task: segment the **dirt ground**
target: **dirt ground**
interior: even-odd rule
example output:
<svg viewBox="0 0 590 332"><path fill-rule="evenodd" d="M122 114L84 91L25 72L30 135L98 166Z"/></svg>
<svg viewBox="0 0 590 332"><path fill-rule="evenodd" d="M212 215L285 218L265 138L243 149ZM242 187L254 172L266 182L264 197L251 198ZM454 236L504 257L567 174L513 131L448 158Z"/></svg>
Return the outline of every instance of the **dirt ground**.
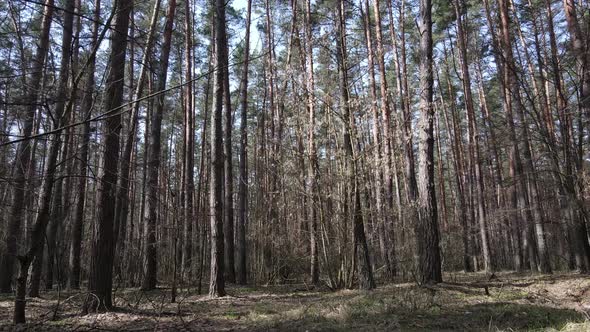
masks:
<svg viewBox="0 0 590 332"><path fill-rule="evenodd" d="M82 316L79 309L85 296L83 292L56 291L42 294L42 298L29 298L27 305L27 325L12 326L13 296L0 295L0 331L233 331L237 330L258 331L390 331L394 330L407 331L590 331L590 277L570 274L546 275L517 275L503 272L489 282L483 274L445 274L446 282L432 287L421 287L410 283L381 286L370 292L347 290L333 292L328 290L309 290L304 284L248 287L228 287L228 297L212 299L204 295L197 295L193 289L183 289L177 297L177 303L170 303L170 289L145 292L135 289L118 290L115 294L116 311L106 313L94 313Z"/></svg>

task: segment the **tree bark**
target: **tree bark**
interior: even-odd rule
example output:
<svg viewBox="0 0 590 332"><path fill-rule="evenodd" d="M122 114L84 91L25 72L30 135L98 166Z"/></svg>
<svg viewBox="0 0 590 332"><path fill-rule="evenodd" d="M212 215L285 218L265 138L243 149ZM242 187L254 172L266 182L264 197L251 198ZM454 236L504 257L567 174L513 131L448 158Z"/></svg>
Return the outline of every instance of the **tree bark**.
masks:
<svg viewBox="0 0 590 332"><path fill-rule="evenodd" d="M374 65L373 42L371 18L369 13L370 9L368 0L364 0L364 5L366 13L363 12L361 3L361 14L363 21L368 63L370 108L371 120L371 135L373 146L373 164L374 178L373 187L375 210L371 224L376 223L378 228L377 233L381 255L384 261L387 261L385 237L383 226L381 221L385 214L383 206L383 182L382 151L384 148L381 138L382 137L379 124L380 120L377 105L377 100L376 83ZM386 268L390 264L386 263Z"/></svg>
<svg viewBox="0 0 590 332"><path fill-rule="evenodd" d="M239 171L238 204L238 225L236 234L237 238L237 260L236 264L237 280L237 284L244 285L247 283L247 265L246 242L246 225L248 221L248 136L247 131L248 109L248 77L249 63L250 41L250 34L251 14L252 0L248 0L247 5L246 30L244 44L244 52L243 67L240 97L241 118L240 125L240 148Z"/></svg>
<svg viewBox="0 0 590 332"><path fill-rule="evenodd" d="M213 297L218 297L225 296L224 261L223 196L223 170L224 166L223 149L223 136L222 125L223 119L224 69L227 60L225 58L227 45L225 36L226 32L225 3L223 0L216 0L215 13L215 67L216 69L214 79L214 109L212 113L211 144L211 173L209 194L211 233L211 255L210 274L209 295Z"/></svg>
<svg viewBox="0 0 590 332"><path fill-rule="evenodd" d="M381 109L383 137L382 144L382 155L381 166L383 174L383 187L381 193L384 197L383 215L380 221L379 229L380 237L384 243L382 255L386 266L387 273L390 278L396 275L395 258L395 249L393 233L393 222L391 216L393 212L393 200L392 187L393 183L391 167L392 163L392 158L391 154L392 148L392 137L390 133L391 121L391 112L389 94L384 57L384 50L381 26L380 5L379 0L373 0L375 20L376 43L377 43L376 55L379 72L381 100L380 109Z"/></svg>
<svg viewBox="0 0 590 332"><path fill-rule="evenodd" d="M156 106L152 115L149 146L149 157L147 173L147 194L145 222L146 228L145 240L144 277L142 284L142 290L151 290L156 288L157 282L158 261L157 258L157 227L159 199L159 181L161 150L161 141L162 119L165 107L165 93L160 93L156 98ZM163 36L164 36L160 58L160 66L157 79L157 92L163 92L166 88L170 50L171 48L172 32L176 7L176 0L169 0L168 6Z"/></svg>
<svg viewBox="0 0 590 332"><path fill-rule="evenodd" d="M225 278L227 282L235 283L236 279L235 274L235 257L234 234L234 212L233 195L234 191L233 186L233 164L232 141L232 108L229 81L228 44L226 33L222 34L224 47L222 50L224 62L222 66L224 77L223 83L224 95L224 124L223 122L224 138L224 198L223 210L224 224L224 246Z"/></svg>
<svg viewBox="0 0 590 332"><path fill-rule="evenodd" d="M152 50L154 42L154 37L161 1L156 0L153 9L146 43L144 49L139 76L136 85L135 90L132 95L132 102L130 109L129 121L125 143L121 157L120 173L115 206L115 222L114 226L115 234L115 243L120 243L120 252L124 252L126 238L119 235L125 235L126 231L129 206L129 190L131 182L131 164L136 137L137 127L139 119L139 110L140 102L133 102L141 98L149 68L148 62L152 55ZM120 237L122 241L118 241Z"/></svg>
<svg viewBox="0 0 590 332"><path fill-rule="evenodd" d="M442 282L442 276L436 201L434 177L434 153L433 120L434 113L433 106L433 52L432 29L432 5L431 0L421 0L418 24L420 35L420 73L419 96L420 120L418 128L419 136L419 165L418 190L419 194L418 201L418 219L415 225L418 281L423 284Z"/></svg>
<svg viewBox="0 0 590 332"><path fill-rule="evenodd" d="M119 144L119 136L121 124L121 114L114 114L105 120L103 144L105 148L101 166L103 171L99 179L97 201L97 220L95 232L95 239L92 244L90 269L88 286L90 294L83 305L83 312L87 313L96 310L110 310L112 306L112 282L113 256L115 247L114 238L114 218L116 187L118 172ZM106 112L121 106L123 101L123 93L125 62L127 43L127 33L132 0L117 0L113 10L117 12L112 33L111 50L111 56L108 64L110 69L107 76L104 106Z"/></svg>

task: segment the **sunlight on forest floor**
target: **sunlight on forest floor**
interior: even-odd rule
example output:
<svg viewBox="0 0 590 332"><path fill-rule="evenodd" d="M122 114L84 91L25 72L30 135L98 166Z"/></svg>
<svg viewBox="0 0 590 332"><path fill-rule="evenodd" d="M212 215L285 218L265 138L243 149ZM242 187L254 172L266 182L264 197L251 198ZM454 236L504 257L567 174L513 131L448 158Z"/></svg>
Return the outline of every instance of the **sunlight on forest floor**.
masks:
<svg viewBox="0 0 590 332"><path fill-rule="evenodd" d="M503 273L488 283L484 275L455 273L446 275L445 283L430 287L419 287L414 284L401 284L381 286L370 292L344 290L335 292L307 290L304 284L268 286L228 287L229 296L215 300L185 289L177 296L177 303L170 303L170 289L164 289L148 292L131 289L116 292L115 297L118 308L115 312L79 315L80 304L83 299L83 293L61 292L58 306L58 292L43 293L43 299L27 299L27 326L20 326L15 330L68 330L87 331L91 330L150 331L274 330L278 331L293 330L358 330L369 331L392 330L415 331L423 330L514 331L590 331L590 279L585 276L568 274L527 276ZM2 294L0 298L0 331L13 330L14 326L9 324L12 318L13 298Z"/></svg>

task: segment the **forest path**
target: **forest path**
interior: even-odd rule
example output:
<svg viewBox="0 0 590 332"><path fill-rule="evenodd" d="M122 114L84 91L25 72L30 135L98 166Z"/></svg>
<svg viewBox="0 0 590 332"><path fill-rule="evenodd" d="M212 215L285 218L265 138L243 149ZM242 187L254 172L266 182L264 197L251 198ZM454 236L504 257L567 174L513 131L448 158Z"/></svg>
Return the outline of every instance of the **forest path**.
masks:
<svg viewBox="0 0 590 332"><path fill-rule="evenodd" d="M0 331L24 330L31 331L207 331L261 330L268 331L358 330L369 331L394 330L411 331L430 330L495 331L499 330L524 331L529 330L590 331L590 277L572 274L540 275L519 275L511 273L500 273L491 280L480 274L453 273L445 275L446 282L435 286L421 287L409 283L381 286L370 292L347 290L333 292L308 290L304 284L248 287L231 286L228 290L231 296L215 299L202 295L195 295L195 291L183 289L177 297L177 303L170 303L170 289L142 292L136 289L126 289L115 293L117 311L79 316L79 309L84 293L65 291L59 294L59 307L57 292L44 293L42 299L28 299L27 318L29 324L16 327L10 324L13 306L12 296L0 295Z"/></svg>

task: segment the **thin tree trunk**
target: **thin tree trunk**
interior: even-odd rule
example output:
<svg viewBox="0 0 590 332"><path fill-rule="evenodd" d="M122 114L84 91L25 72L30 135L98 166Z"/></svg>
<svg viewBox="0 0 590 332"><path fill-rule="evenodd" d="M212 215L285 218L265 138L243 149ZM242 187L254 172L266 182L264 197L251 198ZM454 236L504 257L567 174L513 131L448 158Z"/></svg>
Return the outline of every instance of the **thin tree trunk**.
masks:
<svg viewBox="0 0 590 332"><path fill-rule="evenodd" d="M222 67L224 78L223 83L224 95L224 121L223 125L224 135L223 147L224 153L224 202L223 207L224 229L224 248L225 278L227 282L236 283L235 270L234 227L233 180L233 164L232 141L232 109L229 82L228 45L226 33L222 33L223 41L222 41L225 46L222 51L224 61Z"/></svg>
<svg viewBox="0 0 590 332"><path fill-rule="evenodd" d="M146 228L145 240L144 273L144 278L142 284L142 290L148 290L155 289L157 282L158 261L157 258L157 228L159 197L159 181L161 150L161 140L162 120L164 111L165 93L160 93L156 98L156 107L152 115L149 146L149 157L147 173L147 194L145 222ZM157 81L157 92L165 91L167 78L169 58L172 39L172 32L176 7L176 0L169 0L164 31L164 37L160 59L160 66Z"/></svg>
<svg viewBox="0 0 590 332"><path fill-rule="evenodd" d="M411 99L408 81L408 75L406 49L405 24L405 0L400 0L401 4L399 8L400 39L402 88L404 92L403 111L403 127L405 146L405 153L406 157L405 164L405 173L407 192L407 200L410 206L410 221L415 222L416 218L414 205L418 195L415 166L415 159L413 147L412 114L410 107Z"/></svg>
<svg viewBox="0 0 590 332"><path fill-rule="evenodd" d="M185 69L185 79L187 84L185 88L184 121L184 149L183 172L184 200L183 204L184 212L184 242L182 260L182 265L183 276L189 278L193 276L194 272L191 268L193 257L193 222L194 214L193 208L194 192L194 134L195 125L193 100L194 102L192 77L193 65L193 59L192 55L193 47L192 12L189 0L185 0L185 24L184 28L185 38L185 50L184 55L186 64Z"/></svg>
<svg viewBox="0 0 590 332"><path fill-rule="evenodd" d="M461 72L468 124L468 146L470 162L475 177L474 182L476 193L479 229L481 240L482 253L484 264L484 269L486 273L492 273L494 268L489 246L489 238L486 214L483 176L481 166L479 140L479 133L476 121L471 86L471 79L469 71L467 55L467 39L463 27L462 8L464 5L462 0L454 0L454 5L458 31L457 40L459 48L461 68Z"/></svg>
<svg viewBox="0 0 590 332"><path fill-rule="evenodd" d="M306 184L306 189L309 199L308 204L309 208L308 216L309 220L311 258L310 267L311 284L319 285L319 259L317 238L318 234L317 207L318 203L317 188L317 170L318 164L316 152L315 133L315 89L314 72L313 49L312 41L311 0L306 0L305 4L306 14L305 26L306 64L307 73L306 80L308 119L308 165Z"/></svg>
<svg viewBox="0 0 590 332"><path fill-rule="evenodd" d="M513 107L520 107L514 100L518 90L518 86L514 65L512 47L512 39L510 31L510 22L508 4L508 0L499 0L500 26L500 42L501 58L501 74L503 105L511 144L509 156L510 176L515 183L511 189L511 202L513 211L512 216L513 233L515 237L514 245L516 244L513 252L515 269L519 272L523 267L522 247L520 237L521 227L526 221L520 212L527 208L523 179L522 163L515 128L513 112Z"/></svg>
<svg viewBox="0 0 590 332"><path fill-rule="evenodd" d="M472 245L470 237L470 227L468 226L467 209L465 199L463 159L461 136L459 129L453 116L453 121L450 121L442 92L442 87L440 83L440 78L438 78L439 84L439 92L441 96L443 114L450 144L453 154L453 164L457 191L456 194L456 204L457 204L459 224L461 225L461 235L463 247L463 268L465 272L473 272L473 267L471 261ZM457 111L453 98L450 98L451 105L449 106L453 115ZM444 74L448 76L448 71L447 64L445 61L445 66L447 73Z"/></svg>
<svg viewBox="0 0 590 332"><path fill-rule="evenodd" d="M370 290L376 287L366 239L364 223L360 201L359 183L356 159L354 155L352 138L355 136L355 121L354 116L350 109L350 98L348 78L347 74L348 70L347 58L345 6L346 4L344 0L340 0L338 8L338 37L339 71L341 104L345 129L343 135L343 146L345 154L345 170L347 182L350 181L350 190L346 190L344 199L346 203L352 202L351 211L353 223L353 247L352 268L354 271L355 261L358 265L358 284L360 289ZM350 222L347 217L344 222Z"/></svg>
<svg viewBox="0 0 590 332"><path fill-rule="evenodd" d="M389 95L389 91L386 76L387 75L385 65L383 40L381 26L380 5L379 0L374 0L375 29L377 46L376 55L379 71L381 102L382 129L383 131L381 168L383 173L383 187L380 192L384 197L385 203L383 207L383 214L378 226L380 235L384 242L382 255L386 266L387 273L390 278L396 275L395 260L395 250L391 214L393 213L392 176L391 172L392 158L391 153L392 137L390 133L391 119L391 113Z"/></svg>
<svg viewBox="0 0 590 332"><path fill-rule="evenodd" d="M216 68L214 80L214 109L212 113L211 144L211 170L209 203L211 228L211 257L209 295L213 297L218 297L225 296L224 263L223 200L223 170L224 166L223 151L223 134L222 127L223 117L224 71L223 66L227 63L226 54L227 46L225 37L226 31L225 8L225 2L222 0L216 0L215 13L215 68Z"/></svg>
<svg viewBox="0 0 590 332"><path fill-rule="evenodd" d="M387 251L386 249L384 229L383 229L381 220L385 214L383 207L383 185L382 152L384 147L381 141L379 126L380 120L377 107L377 98L373 51L372 43L373 39L371 27L371 18L369 13L370 9L368 0L364 0L364 5L367 14L363 13L361 4L361 15L363 19L363 25L367 51L369 79L370 103L370 109L372 130L371 131L373 143L373 161L374 179L373 188L376 211L371 223L377 222L379 227L377 233L381 255L384 261L387 260L386 255Z"/></svg>
<svg viewBox="0 0 590 332"><path fill-rule="evenodd" d="M567 112L568 102L562 84L562 76L558 58L557 40L553 23L553 15L550 1L546 0L547 15L547 28L550 39L551 69L553 74L553 82L555 87L557 115L559 122L559 126L563 148L563 168L560 163L560 157L556 147L552 150L551 157L554 170L554 177L559 185L557 193L559 203L564 216L565 221L560 222L562 226L566 231L564 232L565 242L570 245L563 246L567 249L565 253L568 261L574 261L573 252L575 249L576 240L567 232L574 220L567 220L569 218L576 218L573 201L577 200L573 184L572 174L570 137L571 117ZM551 132L549 132L549 142L556 142Z"/></svg>
<svg viewBox="0 0 590 332"><path fill-rule="evenodd" d="M243 67L240 96L241 119L240 124L240 149L239 172L238 205L238 223L236 235L237 237L237 261L236 265L237 279L237 283L244 286L247 282L246 226L248 219L248 138L247 131L248 109L248 80L250 41L250 29L252 0L248 0L247 5L246 30L244 45L244 52Z"/></svg>

